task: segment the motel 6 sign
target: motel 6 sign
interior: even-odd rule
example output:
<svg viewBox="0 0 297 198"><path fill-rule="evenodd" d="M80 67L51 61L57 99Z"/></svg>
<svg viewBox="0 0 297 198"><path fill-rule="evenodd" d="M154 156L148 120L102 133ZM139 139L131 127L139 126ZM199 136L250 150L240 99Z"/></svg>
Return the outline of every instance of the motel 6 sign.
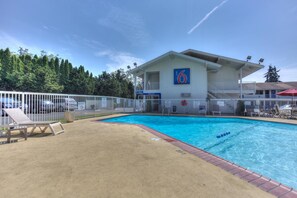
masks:
<svg viewBox="0 0 297 198"><path fill-rule="evenodd" d="M174 84L190 84L190 68L184 68L182 69L174 69Z"/></svg>

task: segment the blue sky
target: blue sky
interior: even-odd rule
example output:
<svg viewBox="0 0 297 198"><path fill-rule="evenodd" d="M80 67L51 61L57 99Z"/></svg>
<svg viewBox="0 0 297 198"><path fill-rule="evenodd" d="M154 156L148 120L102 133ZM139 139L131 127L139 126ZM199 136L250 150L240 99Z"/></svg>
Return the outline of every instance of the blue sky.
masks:
<svg viewBox="0 0 297 198"><path fill-rule="evenodd" d="M118 0L101 1L97 0L87 0L81 1L67 0L0 0L0 48L10 47L15 52L20 46L28 48L31 53L39 53L42 49L49 53L58 54L63 58L67 58L76 66L82 65L96 75L105 70L112 71L120 67L125 68L135 62L141 64L171 50L179 52L189 48L244 60L248 54L252 56L252 62L257 62L261 58L265 59L264 64L267 68L270 63L280 69L281 81L297 81L297 0L213 0L180 0L162 1L156 0L144 1L128 0L124 1ZM265 68L246 78L243 81L264 81L263 75L268 70Z"/></svg>

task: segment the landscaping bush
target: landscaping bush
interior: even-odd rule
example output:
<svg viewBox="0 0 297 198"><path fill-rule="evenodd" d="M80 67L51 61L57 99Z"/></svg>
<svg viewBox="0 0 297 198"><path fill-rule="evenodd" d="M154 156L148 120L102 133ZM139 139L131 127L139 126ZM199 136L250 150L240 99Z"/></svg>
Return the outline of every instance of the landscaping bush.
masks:
<svg viewBox="0 0 297 198"><path fill-rule="evenodd" d="M236 115L240 116L244 116L245 106L244 107L244 102L240 100L237 102Z"/></svg>

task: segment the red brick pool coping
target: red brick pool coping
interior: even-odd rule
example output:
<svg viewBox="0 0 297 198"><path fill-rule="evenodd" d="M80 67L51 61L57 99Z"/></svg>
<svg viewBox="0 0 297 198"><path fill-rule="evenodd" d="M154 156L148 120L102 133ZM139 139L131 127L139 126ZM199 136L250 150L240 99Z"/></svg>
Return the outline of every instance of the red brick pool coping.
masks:
<svg viewBox="0 0 297 198"><path fill-rule="evenodd" d="M242 179L275 196L281 198L297 198L297 192L296 190L278 182L271 179L265 177L254 172L250 171L243 167L207 152L198 148L166 135L150 128L140 124L129 124L134 125L139 127L174 145L185 151L198 157L209 163L221 168L226 171ZM108 122L114 124L127 124L125 123L116 123ZM102 119L97 121L103 121Z"/></svg>

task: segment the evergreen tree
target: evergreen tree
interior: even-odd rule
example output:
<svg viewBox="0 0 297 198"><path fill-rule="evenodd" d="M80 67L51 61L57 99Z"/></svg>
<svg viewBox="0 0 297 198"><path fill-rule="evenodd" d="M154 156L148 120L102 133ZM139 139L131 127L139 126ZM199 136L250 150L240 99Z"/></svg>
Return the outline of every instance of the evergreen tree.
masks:
<svg viewBox="0 0 297 198"><path fill-rule="evenodd" d="M54 66L56 74L59 80L59 76L58 76L60 68L59 59L60 58L56 57L54 62Z"/></svg>
<svg viewBox="0 0 297 198"><path fill-rule="evenodd" d="M62 85L66 85L69 80L70 68L69 61L66 59L63 63L63 59L60 67L60 74L61 74L60 78L60 82Z"/></svg>
<svg viewBox="0 0 297 198"><path fill-rule="evenodd" d="M269 67L267 73L264 74L265 80L266 78L265 82L281 82L279 81L280 75L278 75L278 72L281 70L277 70L275 66L269 65Z"/></svg>
<svg viewBox="0 0 297 198"><path fill-rule="evenodd" d="M59 84L56 78L54 71L50 70L51 69L47 66L48 67L40 67L35 71L36 75L36 83L38 86L40 92L42 92L57 93L62 92L63 88L63 86Z"/></svg>
<svg viewBox="0 0 297 198"><path fill-rule="evenodd" d="M111 96L124 97L133 98L134 89L132 83L128 78L126 74L123 70L118 70L109 74L106 72L104 72L96 78L95 89L95 91L94 91L96 95L102 95Z"/></svg>
<svg viewBox="0 0 297 198"><path fill-rule="evenodd" d="M3 49L0 58L1 56L1 63L2 65L0 79L1 77L1 83L0 88L3 90L9 90L9 82L7 78L7 74L12 73L10 72L14 69L13 68L11 64L11 53L9 49L7 47L3 52Z"/></svg>
<svg viewBox="0 0 297 198"><path fill-rule="evenodd" d="M0 74L1 74L2 67L1 58L0 61ZM2 80L1 75L0 76L0 84L2 84ZM1 85L0 87L1 89Z"/></svg>
<svg viewBox="0 0 297 198"><path fill-rule="evenodd" d="M62 59L59 67L59 83L62 84L63 84L63 78L64 64L64 59Z"/></svg>
<svg viewBox="0 0 297 198"><path fill-rule="evenodd" d="M28 91L37 92L60 93L84 94L93 95L93 94L110 96L125 97L133 97L133 85L131 81L123 70L118 70L111 73L104 72L96 77L88 71L82 65L77 68L72 66L72 65L68 60L60 59L56 56L52 55L47 55L45 51L42 51L40 56L30 54L27 49L19 48L19 54L11 53L9 49L0 49L0 90Z"/></svg>
<svg viewBox="0 0 297 198"><path fill-rule="evenodd" d="M50 59L49 64L50 69L55 72L55 61L52 57L52 59Z"/></svg>
<svg viewBox="0 0 297 198"><path fill-rule="evenodd" d="M49 63L48 58L45 54L42 58L42 63L41 63L43 67L49 66L48 65L48 61Z"/></svg>
<svg viewBox="0 0 297 198"><path fill-rule="evenodd" d="M78 67L80 68L73 68L73 69L70 74L70 79L67 83L65 92L66 91L68 93L87 94L94 94L92 93L88 93L88 82L84 70L83 66Z"/></svg>
<svg viewBox="0 0 297 198"><path fill-rule="evenodd" d="M27 55L28 53L28 49L25 49L21 47L20 46L18 51L20 56Z"/></svg>

